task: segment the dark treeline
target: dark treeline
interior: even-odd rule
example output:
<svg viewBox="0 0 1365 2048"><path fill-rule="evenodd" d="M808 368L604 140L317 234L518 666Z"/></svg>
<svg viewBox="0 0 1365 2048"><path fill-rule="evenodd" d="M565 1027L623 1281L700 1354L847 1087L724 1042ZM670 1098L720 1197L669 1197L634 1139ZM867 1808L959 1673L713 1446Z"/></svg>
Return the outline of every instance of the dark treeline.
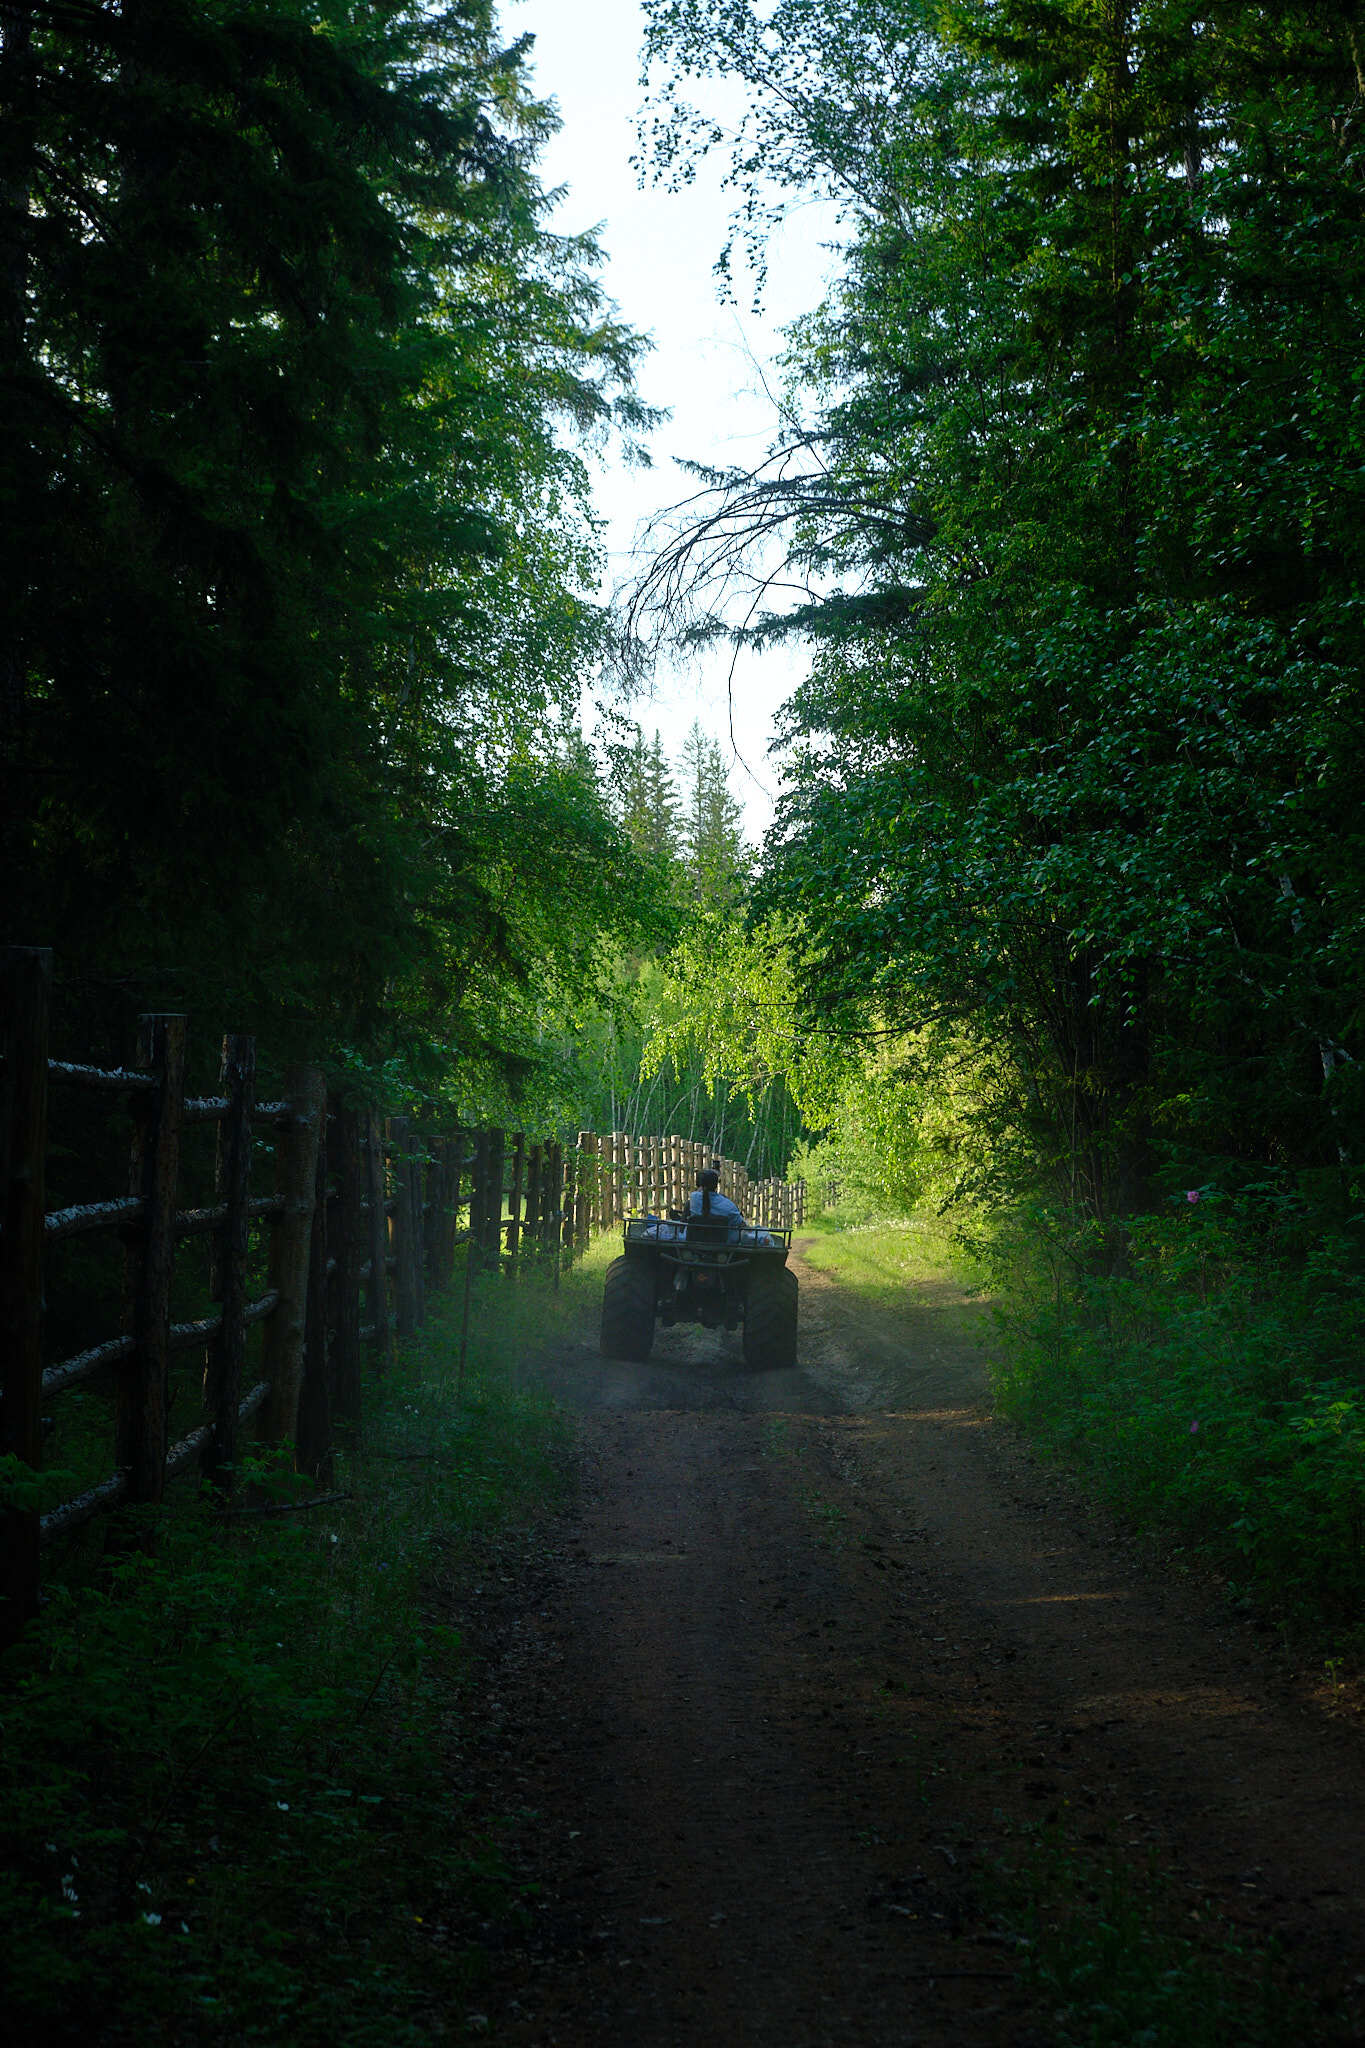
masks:
<svg viewBox="0 0 1365 2048"><path fill-rule="evenodd" d="M534 162L552 119L527 91L523 46L503 46L486 0L125 0L117 7L8 0L0 12L0 695L4 776L0 820L10 935L57 948L61 1043L122 1054L134 1011L182 1008L212 1028L257 1028L270 1046L389 1075L385 1087L437 1086L455 1069L495 1088L532 1070L545 1024L598 1005L601 955L657 932L658 892L621 829L576 724L580 684L600 641L583 448L592 437L647 425L630 385L637 340L611 319L594 282L595 248L549 232Z"/></svg>

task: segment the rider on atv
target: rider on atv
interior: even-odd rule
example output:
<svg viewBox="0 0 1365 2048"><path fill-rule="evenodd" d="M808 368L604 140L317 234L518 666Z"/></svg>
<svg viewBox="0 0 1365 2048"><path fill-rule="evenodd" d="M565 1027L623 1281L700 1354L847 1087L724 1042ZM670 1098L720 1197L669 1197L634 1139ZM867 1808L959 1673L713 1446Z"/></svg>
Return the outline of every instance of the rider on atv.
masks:
<svg viewBox="0 0 1365 2048"><path fill-rule="evenodd" d="M715 1168L703 1168L696 1176L696 1189L689 1198L688 1211L690 1216L725 1222L728 1226L727 1237L729 1242L738 1242L745 1220L741 1211L733 1201L719 1191L719 1174Z"/></svg>

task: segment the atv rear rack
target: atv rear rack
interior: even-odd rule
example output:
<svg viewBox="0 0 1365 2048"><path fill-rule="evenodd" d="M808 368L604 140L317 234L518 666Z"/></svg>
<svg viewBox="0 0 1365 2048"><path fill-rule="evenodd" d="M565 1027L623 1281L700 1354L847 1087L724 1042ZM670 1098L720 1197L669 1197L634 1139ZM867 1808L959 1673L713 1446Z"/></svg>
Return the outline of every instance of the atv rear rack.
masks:
<svg viewBox="0 0 1365 2048"><path fill-rule="evenodd" d="M647 1247L652 1251L657 1250L664 1259L676 1260L680 1254L704 1253L709 1258L718 1253L739 1253L748 1256L756 1253L780 1251L785 1254L790 1251L793 1229L761 1226L745 1226L735 1238L718 1236L712 1243L686 1237L687 1225L664 1220L656 1225L643 1217L627 1219L624 1236L626 1249Z"/></svg>

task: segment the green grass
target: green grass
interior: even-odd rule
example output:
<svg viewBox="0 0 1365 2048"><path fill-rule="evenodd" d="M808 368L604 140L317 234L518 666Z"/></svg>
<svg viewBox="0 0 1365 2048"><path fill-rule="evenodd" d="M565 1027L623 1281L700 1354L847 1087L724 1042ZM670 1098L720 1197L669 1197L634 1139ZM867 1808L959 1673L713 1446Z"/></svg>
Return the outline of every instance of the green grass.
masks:
<svg viewBox="0 0 1365 2048"><path fill-rule="evenodd" d="M877 1304L892 1309L905 1306L907 1290L921 1283L953 1277L971 1286L973 1277L947 1231L936 1219L915 1217L843 1225L826 1218L818 1219L799 1233L808 1262Z"/></svg>
<svg viewBox="0 0 1365 2048"><path fill-rule="evenodd" d="M446 1618L443 1597L471 1550L537 1515L558 1488L560 1423L550 1406L523 1386L519 1363L529 1343L570 1326L596 1291L595 1260L554 1291L542 1280L476 1287L463 1397L454 1384L461 1299L447 1296L391 1374L369 1388L364 1428L338 1453L336 1490L349 1496L306 1512L219 1514L187 1489L158 1519L155 1546L106 1549L102 1526L58 1561L45 1612L0 1672L0 1998L17 2038L123 2044L406 2044L458 2037L485 1964L476 1929L526 1910L499 1853L497 1820L467 1806L452 1759L463 1723L477 1713L478 1671ZM242 1508L293 1507L301 1482L263 1457Z"/></svg>

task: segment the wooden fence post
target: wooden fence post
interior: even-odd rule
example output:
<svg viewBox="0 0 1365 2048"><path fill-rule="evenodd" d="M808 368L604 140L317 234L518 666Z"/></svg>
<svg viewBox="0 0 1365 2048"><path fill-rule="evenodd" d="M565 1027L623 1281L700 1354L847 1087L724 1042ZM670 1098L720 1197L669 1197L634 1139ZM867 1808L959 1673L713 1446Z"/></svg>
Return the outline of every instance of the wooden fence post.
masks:
<svg viewBox="0 0 1365 2048"><path fill-rule="evenodd" d="M381 1123L377 1113L371 1109L366 1116L366 1150L365 1175L369 1206L368 1232L370 1273L367 1294L367 1305L371 1335L370 1340L377 1371L385 1371L391 1359L391 1335L388 1305L388 1234L385 1204L386 1184Z"/></svg>
<svg viewBox="0 0 1365 2048"><path fill-rule="evenodd" d="M325 1483L330 1479L332 1451L332 1418L334 1403L334 1368L328 1340L328 1161L327 1122L324 1103L319 1118L308 1263L303 1353L297 1424L297 1469Z"/></svg>
<svg viewBox="0 0 1365 2048"><path fill-rule="evenodd" d="M325 1109L325 1083L320 1069L303 1066L290 1074L286 1091L290 1106L286 1128L277 1135L276 1186L284 1207L272 1233L269 1282L279 1298L265 1325L264 1370L271 1387L263 1414L263 1432L270 1442L292 1441L296 1434L303 1362L317 1155Z"/></svg>
<svg viewBox="0 0 1365 2048"><path fill-rule="evenodd" d="M128 1253L133 1349L120 1374L117 1409L117 1463L128 1472L130 1502L159 1502L164 1488L167 1427L169 1340L179 1144L184 1098L186 1019L181 1015L150 1015L139 1019L137 1063L155 1074L155 1091L133 1097L134 1135L130 1167L130 1193L144 1204Z"/></svg>
<svg viewBox="0 0 1365 2048"><path fill-rule="evenodd" d="M440 1287L440 1227L443 1204L444 1164L442 1142L438 1137L423 1140L424 1158L419 1164L416 1188L419 1215L421 1220L423 1311L427 1290Z"/></svg>
<svg viewBox="0 0 1365 2048"><path fill-rule="evenodd" d="M446 1141L444 1149L445 1170L443 1179L444 1201L442 1220L442 1285L448 1287L454 1283L456 1240L459 1233L459 1215L464 1134L458 1126Z"/></svg>
<svg viewBox="0 0 1365 2048"><path fill-rule="evenodd" d="M561 1163L558 1157L558 1148L552 1140L544 1144L543 1153L538 1241L542 1253L548 1253L555 1249L557 1242L556 1220L561 1180Z"/></svg>
<svg viewBox="0 0 1365 2048"><path fill-rule="evenodd" d="M335 1241L336 1270L332 1289L334 1338L334 1374L337 1416L346 1422L355 1422L360 1412L361 1359L360 1354L362 1239L362 1191L361 1120L355 1110L337 1104L329 1149L334 1159L336 1187L334 1227L328 1237Z"/></svg>
<svg viewBox="0 0 1365 2048"><path fill-rule="evenodd" d="M563 1148L555 1141L546 1146L546 1162L543 1180L544 1214L544 1234L542 1240L546 1250L553 1255L553 1275L555 1287L560 1283L560 1237L563 1202Z"/></svg>
<svg viewBox="0 0 1365 2048"><path fill-rule="evenodd" d="M592 1228L592 1208L595 1196L597 1160L597 1140L594 1132L580 1131L577 1137L577 1175L574 1217L574 1244L581 1253L589 1244Z"/></svg>
<svg viewBox="0 0 1365 2048"><path fill-rule="evenodd" d="M527 1159L525 1219L524 1232L531 1254L538 1254L542 1248L541 1231L542 1184L543 1175L544 1147L536 1142L530 1147Z"/></svg>
<svg viewBox="0 0 1365 2048"><path fill-rule="evenodd" d="M486 1162L487 1184L486 1198L484 1254L487 1270L500 1271L504 1238L503 1217L506 1134L501 1128L489 1131Z"/></svg>
<svg viewBox="0 0 1365 2048"><path fill-rule="evenodd" d="M392 1220L392 1247L396 1262L395 1285L396 1332L400 1339L410 1338L418 1327L417 1256L417 1233L414 1215L408 1118L396 1117L389 1120L389 1166L394 1195L394 1208Z"/></svg>
<svg viewBox="0 0 1365 2048"><path fill-rule="evenodd" d="M509 1218L506 1242L509 1257L514 1263L519 1255L521 1229L521 1204L526 1152L525 1134L519 1130L513 1137L511 1179L509 1195Z"/></svg>
<svg viewBox="0 0 1365 2048"><path fill-rule="evenodd" d="M229 1106L218 1128L215 1185L217 1200L227 1211L216 1237L214 1264L214 1297L220 1303L221 1323L207 1351L205 1397L212 1432L204 1456L204 1472L219 1485L236 1463L239 1431L238 1413L246 1345L247 1265L250 1227L249 1194L252 1141L251 1120L255 1089L255 1040L248 1035L230 1034L224 1036L220 1066L220 1088Z"/></svg>
<svg viewBox="0 0 1365 2048"><path fill-rule="evenodd" d="M567 1147L562 1153L559 1243L566 1257L566 1262L571 1263L577 1240L576 1216L577 1200L577 1174L578 1156L576 1150Z"/></svg>
<svg viewBox="0 0 1365 2048"><path fill-rule="evenodd" d="M484 1128L473 1131L473 1151L470 1169L470 1189L468 1230L473 1268L476 1272L481 1269L486 1231L488 1134Z"/></svg>
<svg viewBox="0 0 1365 2048"><path fill-rule="evenodd" d="M0 1185L0 1371L0 1448L36 1471L40 1463L47 1072L52 956L50 949L7 947L0 951ZM14 1640L37 1609L39 1580L39 1518L36 1510L8 1509L0 1517L0 1642Z"/></svg>
<svg viewBox="0 0 1365 2048"><path fill-rule="evenodd" d="M425 1253L426 1239L425 1184L427 1175L426 1142L420 1133L411 1133L409 1140L408 1174L411 1234L410 1274L413 1297L415 1327L422 1328L426 1318L426 1270Z"/></svg>

